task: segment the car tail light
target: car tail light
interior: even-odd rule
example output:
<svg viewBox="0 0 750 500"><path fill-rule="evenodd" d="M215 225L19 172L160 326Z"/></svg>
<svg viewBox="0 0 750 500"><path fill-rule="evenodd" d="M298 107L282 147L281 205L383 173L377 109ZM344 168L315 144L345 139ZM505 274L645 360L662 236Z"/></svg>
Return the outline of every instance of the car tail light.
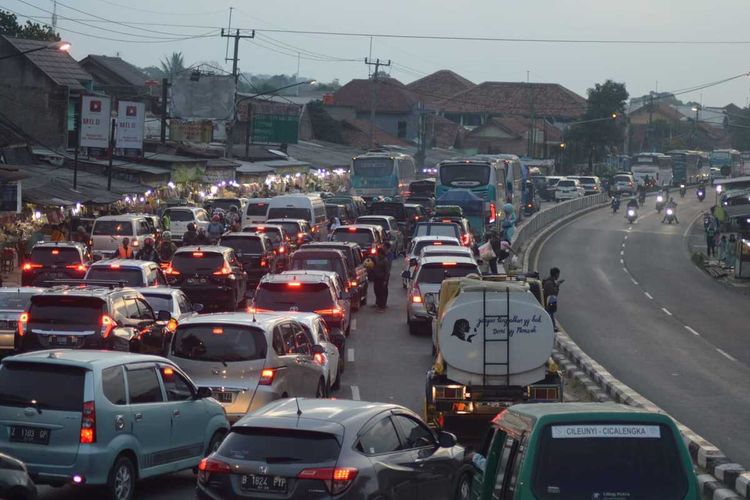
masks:
<svg viewBox="0 0 750 500"><path fill-rule="evenodd" d="M29 317L29 313L25 312L20 315L17 323L17 327L19 336L24 336L28 325Z"/></svg>
<svg viewBox="0 0 750 500"><path fill-rule="evenodd" d="M301 287L302 283L300 282L295 281L287 283L287 286L291 288L297 288Z"/></svg>
<svg viewBox="0 0 750 500"><path fill-rule="evenodd" d="M92 444L96 442L96 415L95 404L93 401L83 402L81 425L80 430L80 444Z"/></svg>
<svg viewBox="0 0 750 500"><path fill-rule="evenodd" d="M359 286L358 285L358 284L357 280L351 280L350 282L350 286L353 287Z"/></svg>
<svg viewBox="0 0 750 500"><path fill-rule="evenodd" d="M204 255L204 253L202 252L192 252L192 256L195 257L203 257Z"/></svg>
<svg viewBox="0 0 750 500"><path fill-rule="evenodd" d="M456 266L456 262L443 262L442 265L444 267L451 267Z"/></svg>
<svg viewBox="0 0 750 500"><path fill-rule="evenodd" d="M372 249L371 247L370 253L371 255L375 255L377 253L377 249L373 247Z"/></svg>
<svg viewBox="0 0 750 500"><path fill-rule="evenodd" d="M355 227L350 227L349 226L348 231L352 232L356 232L357 230L357 228Z"/></svg>
<svg viewBox="0 0 750 500"><path fill-rule="evenodd" d="M173 268L170 264L164 271L166 275L175 276L180 275L181 273Z"/></svg>
<svg viewBox="0 0 750 500"><path fill-rule="evenodd" d="M314 313L318 314L322 316L343 316L344 312L342 308L337 306L337 307L332 308L315 310Z"/></svg>
<svg viewBox="0 0 750 500"><path fill-rule="evenodd" d="M419 287L415 285L412 290L411 297L411 299L410 299L412 303L422 303L423 301Z"/></svg>
<svg viewBox="0 0 750 500"><path fill-rule="evenodd" d="M198 467L199 475L199 479L205 482L211 474L231 474L232 471L230 465L210 457L206 457L201 460Z"/></svg>
<svg viewBox="0 0 750 500"><path fill-rule="evenodd" d="M226 264L224 264L220 270L214 272L213 274L215 275L222 276L226 276L231 274L232 272L231 268Z"/></svg>
<svg viewBox="0 0 750 500"><path fill-rule="evenodd" d="M461 235L461 241L463 246L469 246L470 242L470 237L468 233Z"/></svg>
<svg viewBox="0 0 750 500"><path fill-rule="evenodd" d="M177 319L171 318L167 323L166 328L170 333L174 333L177 329L178 325Z"/></svg>
<svg viewBox="0 0 750 500"><path fill-rule="evenodd" d="M297 477L298 479L315 480L323 481L330 494L337 495L345 491L352 483L355 479L358 473L358 469L347 467L338 467L334 468L315 468L305 469L300 472Z"/></svg>
<svg viewBox="0 0 750 500"><path fill-rule="evenodd" d="M261 259L260 264L261 267L266 267L267 265L267 261L265 259Z"/></svg>
<svg viewBox="0 0 750 500"><path fill-rule="evenodd" d="M268 386L272 384L275 377L276 370L272 369L263 369L260 374L259 385L264 385Z"/></svg>
<svg viewBox="0 0 750 500"><path fill-rule="evenodd" d="M286 252L284 245L281 245L278 250L278 253L281 254Z"/></svg>
<svg viewBox="0 0 750 500"><path fill-rule="evenodd" d="M85 272L87 269L85 265L81 264L73 264L71 265L67 265L66 268L67 269L75 270L81 272Z"/></svg>
<svg viewBox="0 0 750 500"><path fill-rule="evenodd" d="M22 269L24 271L30 271L30 270L42 268L43 266L40 264L30 263L28 262L23 264Z"/></svg>
<svg viewBox="0 0 750 500"><path fill-rule="evenodd" d="M489 221L490 223L494 223L496 219L496 206L494 202L490 202L490 216Z"/></svg>
<svg viewBox="0 0 750 500"><path fill-rule="evenodd" d="M251 306L247 308L247 312L250 314L259 313L271 312L271 310L252 306Z"/></svg>
<svg viewBox="0 0 750 500"><path fill-rule="evenodd" d="M297 233L297 238L300 239L304 238L305 234L306 233L300 232Z"/></svg>
<svg viewBox="0 0 750 500"><path fill-rule="evenodd" d="M107 338L113 329L116 325L115 321L108 315L102 315L101 320L100 318L101 334L102 338Z"/></svg>
<svg viewBox="0 0 750 500"><path fill-rule="evenodd" d="M318 231L318 226L312 226L311 230L313 233Z"/></svg>
<svg viewBox="0 0 750 500"><path fill-rule="evenodd" d="M110 264L110 268L115 269L119 269L121 267L120 264L116 264L117 263L113 264Z"/></svg>
<svg viewBox="0 0 750 500"><path fill-rule="evenodd" d="M51 252L52 255L59 255L59 253L60 253L58 249L53 249Z"/></svg>
<svg viewBox="0 0 750 500"><path fill-rule="evenodd" d="M318 363L319 365L323 366L326 364L327 360L327 356L323 353L316 353L313 358L314 362Z"/></svg>

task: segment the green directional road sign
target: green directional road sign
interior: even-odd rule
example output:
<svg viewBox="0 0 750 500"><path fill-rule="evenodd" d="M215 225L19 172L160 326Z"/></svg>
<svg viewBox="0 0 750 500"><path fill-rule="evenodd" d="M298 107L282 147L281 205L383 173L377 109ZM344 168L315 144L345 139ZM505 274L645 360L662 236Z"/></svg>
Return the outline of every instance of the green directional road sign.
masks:
<svg viewBox="0 0 750 500"><path fill-rule="evenodd" d="M254 143L296 144L298 141L299 117L292 115L268 114L254 114L252 126L252 139Z"/></svg>

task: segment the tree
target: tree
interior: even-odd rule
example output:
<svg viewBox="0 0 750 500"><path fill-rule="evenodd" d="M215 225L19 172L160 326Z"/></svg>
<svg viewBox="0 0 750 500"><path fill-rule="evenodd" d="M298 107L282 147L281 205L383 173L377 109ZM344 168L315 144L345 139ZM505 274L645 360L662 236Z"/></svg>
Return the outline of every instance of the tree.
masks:
<svg viewBox="0 0 750 500"><path fill-rule="evenodd" d="M165 72L161 68L154 66L144 67L139 69L150 78L148 79L156 80L160 80L166 76Z"/></svg>
<svg viewBox="0 0 750 500"><path fill-rule="evenodd" d="M0 10L0 35L43 41L48 41L52 42L61 40L59 33L57 33L49 26L27 21L25 25L19 25L16 14Z"/></svg>
<svg viewBox="0 0 750 500"><path fill-rule="evenodd" d="M624 140L625 122L625 106L629 96L624 84L608 80L601 84L596 84L594 88L588 89L588 96L587 109L579 124L574 124L566 135L566 139L573 145L574 151L580 155L581 159L586 158L589 166L589 171L593 171L593 163L602 159L608 154L617 150Z"/></svg>
<svg viewBox="0 0 750 500"><path fill-rule="evenodd" d="M728 116L727 123L731 140L732 147L742 151L750 150L750 108L745 108L740 111L734 113Z"/></svg>
<svg viewBox="0 0 750 500"><path fill-rule="evenodd" d="M161 61L161 68L164 73L170 80L174 80L177 75L182 72L186 69L183 56L181 52L173 52L171 56L165 57L163 61Z"/></svg>

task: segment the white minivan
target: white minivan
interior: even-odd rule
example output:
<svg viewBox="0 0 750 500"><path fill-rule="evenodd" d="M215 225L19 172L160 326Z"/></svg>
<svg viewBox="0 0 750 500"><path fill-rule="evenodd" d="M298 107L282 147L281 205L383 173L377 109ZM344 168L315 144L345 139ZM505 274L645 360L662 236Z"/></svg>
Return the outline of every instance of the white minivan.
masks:
<svg viewBox="0 0 750 500"><path fill-rule="evenodd" d="M210 222L208 215L205 209L198 207L191 207L185 206L183 207L171 207L165 210L163 215L168 215L170 219L170 231L173 241L181 241L190 223L195 224L196 230L200 228L207 229Z"/></svg>
<svg viewBox="0 0 750 500"><path fill-rule="evenodd" d="M247 200L247 204L245 210L242 214L242 227L252 224L262 223L266 222L270 199L271 198L251 198Z"/></svg>
<svg viewBox="0 0 750 500"><path fill-rule="evenodd" d="M113 253L121 244L122 239L128 238L132 247L136 251L142 248L144 240L149 237L155 239L156 236L153 230L153 224L149 223L144 215L123 214L123 215L104 216L96 219L92 229L91 238L92 252L97 253Z"/></svg>
<svg viewBox="0 0 750 500"><path fill-rule="evenodd" d="M305 194L288 195L276 196L270 200L267 219L279 219L283 218L298 219L303 219L309 221L315 240L324 241L327 235L327 218L325 206L323 199L319 195Z"/></svg>

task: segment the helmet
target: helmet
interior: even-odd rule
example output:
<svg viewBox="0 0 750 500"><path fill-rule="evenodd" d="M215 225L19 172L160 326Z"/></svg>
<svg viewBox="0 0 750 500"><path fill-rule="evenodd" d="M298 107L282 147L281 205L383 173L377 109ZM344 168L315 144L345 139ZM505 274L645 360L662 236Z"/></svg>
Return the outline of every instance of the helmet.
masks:
<svg viewBox="0 0 750 500"><path fill-rule="evenodd" d="M212 216L212 222L220 222L220 216L217 214L216 214Z"/></svg>
<svg viewBox="0 0 750 500"><path fill-rule="evenodd" d="M144 246L149 247L153 246L154 245L154 241L153 238L148 237L144 239Z"/></svg>
<svg viewBox="0 0 750 500"><path fill-rule="evenodd" d="M238 212L238 207L236 205L232 205L230 208L230 212Z"/></svg>
<svg viewBox="0 0 750 500"><path fill-rule="evenodd" d="M162 239L169 241L171 240L171 232L169 231L164 231L162 234Z"/></svg>

